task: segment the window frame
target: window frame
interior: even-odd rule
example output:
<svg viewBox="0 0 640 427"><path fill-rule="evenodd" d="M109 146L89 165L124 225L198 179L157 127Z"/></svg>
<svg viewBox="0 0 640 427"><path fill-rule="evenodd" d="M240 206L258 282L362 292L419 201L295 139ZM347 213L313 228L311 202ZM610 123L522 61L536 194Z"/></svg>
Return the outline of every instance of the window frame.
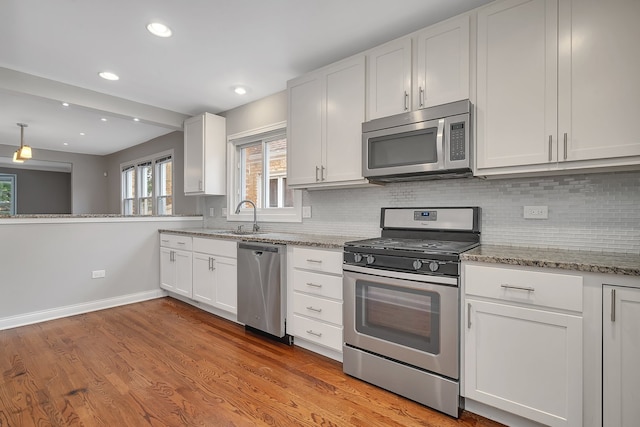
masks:
<svg viewBox="0 0 640 427"><path fill-rule="evenodd" d="M286 126L288 122L284 121L227 136L227 221L234 221L253 222L253 208L248 204L244 204L238 214L235 213L236 206L241 201L242 187L241 159L239 153L240 147L246 145L268 139L270 134L281 132L286 136ZM267 208L257 207L257 220L264 222L302 222L302 191L293 189L293 207L275 207ZM264 179L261 187L266 185ZM263 162L265 157L263 152Z"/></svg>
<svg viewBox="0 0 640 427"><path fill-rule="evenodd" d="M122 215L133 216L170 216L175 214L175 161L174 150L173 149L125 162L120 164L120 185L121 189L120 202L121 206L120 211ZM170 157L172 162L171 173L171 180L172 186L171 190L172 206L172 212L169 214L158 214L158 199L161 197L166 197L166 195L161 196L159 193L160 186L157 170L158 161L165 160ZM152 210L151 214L141 215L141 205L142 199L147 199L150 197L141 197L143 181L139 172L141 166L151 166L152 182L151 200ZM134 198L125 198L125 187L124 172L132 167L135 174L135 185L136 193ZM124 208L125 206L125 200L134 200L135 214L125 214Z"/></svg>
<svg viewBox="0 0 640 427"><path fill-rule="evenodd" d="M0 214L0 218L8 216L15 216L17 208L17 174L10 174L0 173L1 178L2 176L2 181L8 182L11 188L11 192L9 201L8 205L9 207L9 211L7 215Z"/></svg>

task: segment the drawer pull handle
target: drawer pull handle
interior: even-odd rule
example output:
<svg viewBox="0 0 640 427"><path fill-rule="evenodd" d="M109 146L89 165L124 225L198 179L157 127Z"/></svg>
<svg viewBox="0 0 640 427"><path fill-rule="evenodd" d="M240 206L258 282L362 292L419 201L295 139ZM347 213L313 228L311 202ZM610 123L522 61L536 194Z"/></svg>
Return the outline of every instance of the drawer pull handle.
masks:
<svg viewBox="0 0 640 427"><path fill-rule="evenodd" d="M307 262L316 263L322 263L322 260L310 259L306 259Z"/></svg>
<svg viewBox="0 0 640 427"><path fill-rule="evenodd" d="M527 287L515 286L506 284L502 284L501 287L507 289L520 290L529 292L533 292L536 290L532 287Z"/></svg>
<svg viewBox="0 0 640 427"><path fill-rule="evenodd" d="M471 319L471 313L472 307L471 303L468 303L467 312L467 328L470 329L472 324Z"/></svg>
<svg viewBox="0 0 640 427"><path fill-rule="evenodd" d="M315 332L312 330L307 330L306 332L311 335L318 336L316 337L321 337L322 335L322 333Z"/></svg>
<svg viewBox="0 0 640 427"><path fill-rule="evenodd" d="M307 308L307 310L313 311L319 313L323 312L321 308L314 308L313 306L309 306L305 308Z"/></svg>
<svg viewBox="0 0 640 427"><path fill-rule="evenodd" d="M166 240L165 239L161 240L163 243L169 243L169 240Z"/></svg>
<svg viewBox="0 0 640 427"><path fill-rule="evenodd" d="M307 282L306 285L312 287L318 288L322 288L322 284L317 284L309 282Z"/></svg>
<svg viewBox="0 0 640 427"><path fill-rule="evenodd" d="M183 242L177 242L178 245L184 245L187 243Z"/></svg>

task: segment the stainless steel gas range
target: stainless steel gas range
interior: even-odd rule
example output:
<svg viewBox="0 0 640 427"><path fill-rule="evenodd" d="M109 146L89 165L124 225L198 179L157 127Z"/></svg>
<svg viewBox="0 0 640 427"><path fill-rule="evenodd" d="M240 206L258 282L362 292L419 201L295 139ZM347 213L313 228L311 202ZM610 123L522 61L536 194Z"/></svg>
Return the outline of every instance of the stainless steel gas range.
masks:
<svg viewBox="0 0 640 427"><path fill-rule="evenodd" d="M460 399L459 387L460 345L459 329L460 279L460 254L478 245L480 238L480 207L452 207L448 208L381 208L381 238L347 242L344 249L343 279L344 291L344 326L343 367L344 372L455 417L459 415Z"/></svg>

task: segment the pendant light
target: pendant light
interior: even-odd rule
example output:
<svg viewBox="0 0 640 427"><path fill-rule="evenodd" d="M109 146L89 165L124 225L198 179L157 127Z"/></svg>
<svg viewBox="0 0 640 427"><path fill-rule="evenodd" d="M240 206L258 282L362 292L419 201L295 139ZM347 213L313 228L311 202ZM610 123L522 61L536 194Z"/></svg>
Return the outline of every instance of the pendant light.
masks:
<svg viewBox="0 0 640 427"><path fill-rule="evenodd" d="M24 128L29 125L22 123L16 123L21 129L21 134L20 147L14 154L13 158L13 162L22 163L26 160L32 159L32 151L30 146L24 144Z"/></svg>

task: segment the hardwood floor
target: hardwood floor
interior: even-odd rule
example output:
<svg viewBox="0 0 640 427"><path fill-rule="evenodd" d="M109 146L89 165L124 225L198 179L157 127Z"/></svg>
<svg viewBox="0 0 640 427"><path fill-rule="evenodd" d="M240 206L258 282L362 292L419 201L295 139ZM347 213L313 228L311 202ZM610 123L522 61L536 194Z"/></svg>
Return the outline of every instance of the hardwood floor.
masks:
<svg viewBox="0 0 640 427"><path fill-rule="evenodd" d="M242 327L170 298L164 298L37 324L0 331L0 427L45 426L249 426L253 425L286 426L491 426L499 425L466 412L457 420L343 374L341 364L295 346L290 347L245 331Z"/></svg>

